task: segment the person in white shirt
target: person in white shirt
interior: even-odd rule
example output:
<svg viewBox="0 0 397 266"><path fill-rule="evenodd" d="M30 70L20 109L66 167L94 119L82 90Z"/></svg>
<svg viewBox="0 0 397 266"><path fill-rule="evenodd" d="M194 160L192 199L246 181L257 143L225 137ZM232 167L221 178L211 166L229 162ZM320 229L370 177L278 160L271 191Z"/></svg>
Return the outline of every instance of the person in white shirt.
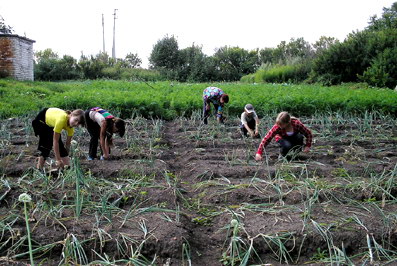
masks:
<svg viewBox="0 0 397 266"><path fill-rule="evenodd" d="M249 135L254 138L256 137L260 137L259 134L259 127L258 129L259 123L259 119L256 113L252 104L246 104L244 110L244 111L241 115L241 121L240 128L244 136L245 136Z"/></svg>

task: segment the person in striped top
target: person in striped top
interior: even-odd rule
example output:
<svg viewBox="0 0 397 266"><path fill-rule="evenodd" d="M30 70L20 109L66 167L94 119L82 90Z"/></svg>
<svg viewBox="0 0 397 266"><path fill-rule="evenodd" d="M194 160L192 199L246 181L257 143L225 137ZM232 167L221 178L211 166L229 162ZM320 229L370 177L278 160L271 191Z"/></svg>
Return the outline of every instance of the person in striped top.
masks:
<svg viewBox="0 0 397 266"><path fill-rule="evenodd" d="M100 158L101 160L110 158L110 148L113 144L112 137L114 133L118 133L120 137L123 137L125 130L125 124L124 120L115 117L110 113L106 110L99 107L89 108L85 113L86 125L88 131L90 135L89 152L88 160L92 160L98 157L97 156L98 139L99 141L102 154Z"/></svg>
<svg viewBox="0 0 397 266"><path fill-rule="evenodd" d="M220 88L214 87L207 87L203 92L203 120L204 124L208 124L208 118L210 115L210 106L211 102L214 105L215 111L216 116L219 123L223 123L224 119L223 112L224 103L225 104L229 102L229 96L225 93Z"/></svg>
<svg viewBox="0 0 397 266"><path fill-rule="evenodd" d="M289 112L282 112L277 116L276 123L268 132L261 142L257 151L255 158L257 160L262 160L262 155L265 148L271 141L274 137L280 148L280 152L282 156L286 156L291 150L295 150L299 151L304 147L304 152L309 152L311 147L313 137L311 132L301 121L296 118L290 116ZM304 137L306 138L306 142L305 146L303 142Z"/></svg>

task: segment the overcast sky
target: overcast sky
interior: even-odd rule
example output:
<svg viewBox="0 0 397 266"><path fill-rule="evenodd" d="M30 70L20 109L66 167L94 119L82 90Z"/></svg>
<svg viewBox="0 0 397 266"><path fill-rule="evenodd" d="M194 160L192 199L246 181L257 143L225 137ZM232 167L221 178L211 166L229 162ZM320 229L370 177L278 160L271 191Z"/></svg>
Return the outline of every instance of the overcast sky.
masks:
<svg viewBox="0 0 397 266"><path fill-rule="evenodd" d="M113 11L117 8L116 33L116 56L123 59L127 53L137 53L143 61L143 67L147 66L149 56L154 44L168 34L176 37L180 48L185 48L194 44L201 45L205 54L212 55L215 49L224 46L238 46L249 50L257 48L275 47L282 41L288 41L292 38L302 37L312 44L322 36L334 37L342 41L351 31L362 30L368 25L369 18L376 14L380 16L384 7L390 7L395 0L243 0L106 0L1 0L0 5L0 14L4 19L6 24L11 26L18 35L25 36L36 41L33 47L35 51L51 48L61 56L68 54L79 60L81 54L94 55L102 51L102 13L105 19L105 47L108 54L112 55L113 32Z"/></svg>

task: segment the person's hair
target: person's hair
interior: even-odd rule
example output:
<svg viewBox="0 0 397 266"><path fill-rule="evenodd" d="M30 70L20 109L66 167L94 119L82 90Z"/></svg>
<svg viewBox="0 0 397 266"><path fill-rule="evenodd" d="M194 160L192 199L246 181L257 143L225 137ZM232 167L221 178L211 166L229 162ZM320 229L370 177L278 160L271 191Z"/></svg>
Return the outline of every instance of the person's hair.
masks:
<svg viewBox="0 0 397 266"><path fill-rule="evenodd" d="M279 124L286 124L290 123L291 119L291 117L289 113L285 111L282 111L284 112L279 113L276 119L276 123Z"/></svg>
<svg viewBox="0 0 397 266"><path fill-rule="evenodd" d="M120 119L121 118L118 118L114 119L114 121L115 125L118 130L118 133L120 137L123 137L125 133L125 124L124 120Z"/></svg>
<svg viewBox="0 0 397 266"><path fill-rule="evenodd" d="M108 143L109 146L112 146L113 144L112 135L113 137L113 128L114 122L113 118L110 118L105 120L106 122L106 139Z"/></svg>
<svg viewBox="0 0 397 266"><path fill-rule="evenodd" d="M123 137L125 132L125 121L119 118L113 118L111 119L106 119L106 138L110 147L111 146L113 145L113 138L112 140L113 134L113 126L114 126L118 129L118 133L120 137Z"/></svg>
<svg viewBox="0 0 397 266"><path fill-rule="evenodd" d="M77 118L78 122L78 124L84 126L85 124L85 115L84 111L80 109L77 109L73 111L66 110L68 111L64 111L69 115L67 116L73 116Z"/></svg>
<svg viewBox="0 0 397 266"><path fill-rule="evenodd" d="M229 98L228 94L222 94L221 98L221 100L222 98L224 103L228 103L229 102Z"/></svg>

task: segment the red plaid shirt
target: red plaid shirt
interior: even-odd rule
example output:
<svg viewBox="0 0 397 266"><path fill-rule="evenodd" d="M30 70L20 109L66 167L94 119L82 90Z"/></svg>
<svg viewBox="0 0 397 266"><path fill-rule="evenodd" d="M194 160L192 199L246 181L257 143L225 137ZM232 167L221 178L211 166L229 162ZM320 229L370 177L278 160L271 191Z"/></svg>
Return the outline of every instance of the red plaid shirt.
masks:
<svg viewBox="0 0 397 266"><path fill-rule="evenodd" d="M268 132L261 142L257 151L257 155L258 154L262 155L264 149L271 141L275 136L276 143L277 142L282 138L287 136L286 130L281 128L276 124L268 131ZM298 119L292 118L291 121L292 127L294 132L303 134L306 138L306 147L311 147L312 141L312 134L310 130L301 123Z"/></svg>

